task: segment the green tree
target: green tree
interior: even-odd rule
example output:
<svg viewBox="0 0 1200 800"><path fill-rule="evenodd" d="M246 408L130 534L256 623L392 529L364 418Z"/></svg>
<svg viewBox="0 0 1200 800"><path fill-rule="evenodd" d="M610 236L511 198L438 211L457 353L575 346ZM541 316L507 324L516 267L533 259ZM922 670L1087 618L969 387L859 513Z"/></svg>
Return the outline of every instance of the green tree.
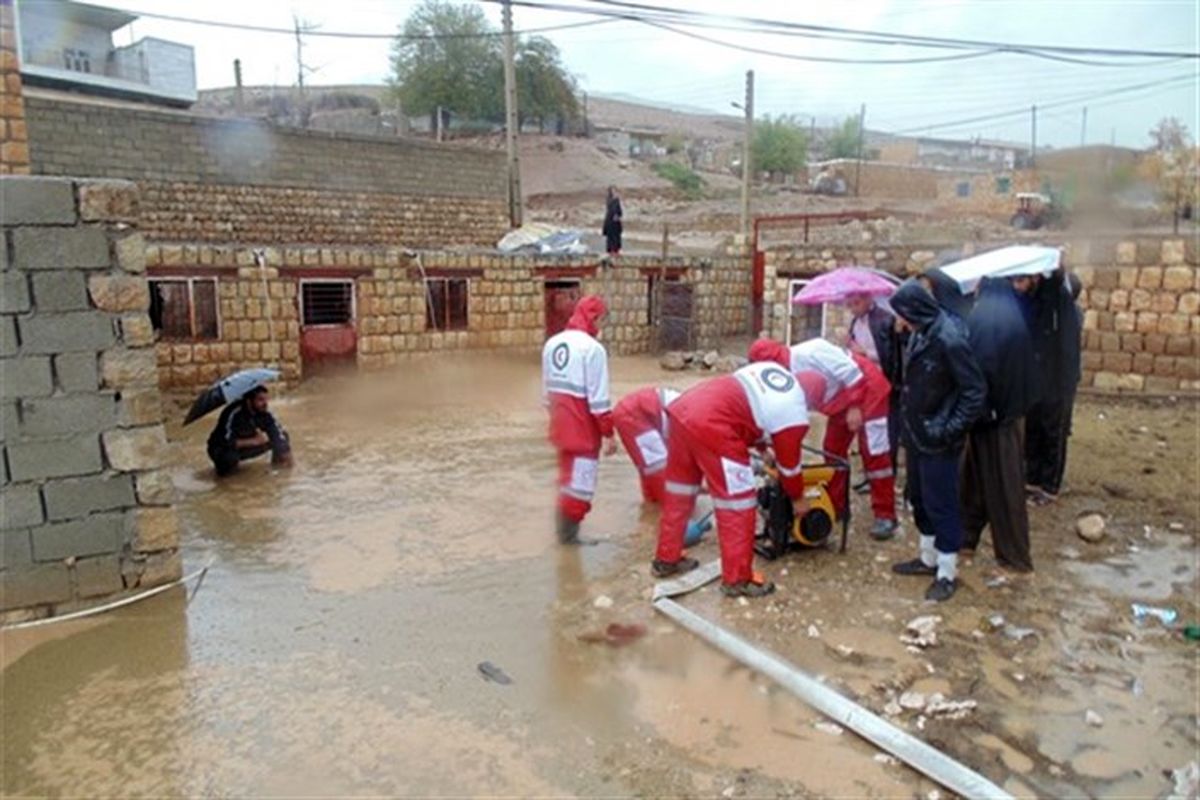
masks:
<svg viewBox="0 0 1200 800"><path fill-rule="evenodd" d="M830 134L826 144L826 157L832 159L842 159L857 158L859 154L859 125L857 117L852 116L846 118L841 125Z"/></svg>
<svg viewBox="0 0 1200 800"><path fill-rule="evenodd" d="M793 117L782 115L773 119L768 116L756 122L752 147L753 165L756 171L765 171L773 175L793 175L805 167L807 159L808 140L803 126Z"/></svg>
<svg viewBox="0 0 1200 800"><path fill-rule="evenodd" d="M521 120L536 120L542 128L547 119L556 117L562 120L569 120L578 117L579 109L574 80L562 64L559 49L546 37L534 36L518 41L515 56L515 68L518 86L518 109Z"/></svg>
<svg viewBox="0 0 1200 800"><path fill-rule="evenodd" d="M392 74L390 83L406 114L433 114L439 106L463 117L474 119L503 119L503 93L495 88L503 83L503 63L493 30L480 7L473 5L458 5L437 0L425 0L407 19L392 47Z"/></svg>
<svg viewBox="0 0 1200 800"><path fill-rule="evenodd" d="M461 118L499 123L504 121L503 41L497 30L490 24L479 6L432 0L425 0L408 16L392 46L390 85L406 114L433 114L439 106ZM517 39L515 59L520 120L537 120L541 125L549 118L571 119L578 115L575 81L563 66L558 48L544 36Z"/></svg>

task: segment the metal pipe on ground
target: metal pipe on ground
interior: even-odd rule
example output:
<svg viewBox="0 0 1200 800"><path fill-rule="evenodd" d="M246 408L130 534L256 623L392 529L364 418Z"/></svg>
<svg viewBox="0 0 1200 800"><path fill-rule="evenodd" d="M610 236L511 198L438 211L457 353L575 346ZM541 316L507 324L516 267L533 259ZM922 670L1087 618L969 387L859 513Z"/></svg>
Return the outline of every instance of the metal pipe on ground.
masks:
<svg viewBox="0 0 1200 800"><path fill-rule="evenodd" d="M826 716L856 733L948 789L965 798L986 798L990 800L1013 800L1005 790L936 749L891 724L811 677L778 656L749 642L687 609L670 598L693 590L715 578L720 572L711 568L714 562L696 571L709 580L703 580L698 576L689 582L686 575L672 586L656 587L653 603L655 609L741 663L762 673Z"/></svg>

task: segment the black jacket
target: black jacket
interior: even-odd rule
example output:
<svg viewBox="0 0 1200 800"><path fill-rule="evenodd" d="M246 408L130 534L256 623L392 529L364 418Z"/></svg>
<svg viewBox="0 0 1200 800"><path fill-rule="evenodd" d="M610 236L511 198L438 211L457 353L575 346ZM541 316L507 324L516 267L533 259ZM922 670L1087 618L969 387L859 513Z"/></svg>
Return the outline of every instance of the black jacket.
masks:
<svg viewBox="0 0 1200 800"><path fill-rule="evenodd" d="M1016 293L1009 281L1003 278L985 278L980 282L977 301L967 319L970 345L987 383L987 398L983 416L978 424L982 426L1001 425L1024 417L1038 399L1035 361L1031 335L1022 313Z"/></svg>
<svg viewBox="0 0 1200 800"><path fill-rule="evenodd" d="M286 434L270 412L254 412L243 400L228 404L222 411L216 425L210 434L207 445L209 451L236 448L238 440L252 438L261 430L269 436L271 450L281 454L288 452L289 446Z"/></svg>
<svg viewBox="0 0 1200 800"><path fill-rule="evenodd" d="M961 450L966 433L983 412L986 389L984 377L971 350L965 325L961 320L942 309L932 295L916 280L908 280L891 299L893 311L915 327L904 356L904 385L901 396L901 419L902 435L906 446L922 454L933 455L953 454Z"/></svg>
<svg viewBox="0 0 1200 800"><path fill-rule="evenodd" d="M607 199L606 204L606 210L602 228L602 233L605 237L616 236L622 233L623 225L622 221L623 217L623 211L621 203L618 197L612 196Z"/></svg>
<svg viewBox="0 0 1200 800"><path fill-rule="evenodd" d="M964 294L955 280L947 275L939 268L931 268L921 275L932 284L934 297L941 308L961 319L966 319L972 307L972 300L970 296Z"/></svg>
<svg viewBox="0 0 1200 800"><path fill-rule="evenodd" d="M902 362L904 342L901 335L895 331L895 316L885 308L875 304L866 315L869 329L875 344L881 370L892 385L894 392L898 392L902 383Z"/></svg>
<svg viewBox="0 0 1200 800"><path fill-rule="evenodd" d="M1045 401L1060 402L1074 391L1080 376L1079 355L1082 321L1077 304L1063 272L1059 270L1042 280L1034 296L1034 348L1039 364L1039 382Z"/></svg>

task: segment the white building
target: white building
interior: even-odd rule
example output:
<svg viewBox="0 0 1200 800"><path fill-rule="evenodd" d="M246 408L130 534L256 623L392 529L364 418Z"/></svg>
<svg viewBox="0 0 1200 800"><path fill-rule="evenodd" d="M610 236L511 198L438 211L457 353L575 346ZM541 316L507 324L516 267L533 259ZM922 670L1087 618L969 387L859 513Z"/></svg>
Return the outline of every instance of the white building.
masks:
<svg viewBox="0 0 1200 800"><path fill-rule="evenodd" d="M193 47L147 36L124 46L114 46L113 34L136 20L138 15L119 10L64 0L43 3L36 0L17 0L15 15L20 72L24 83L102 95L132 98L167 105L185 107L192 105L197 97Z"/></svg>

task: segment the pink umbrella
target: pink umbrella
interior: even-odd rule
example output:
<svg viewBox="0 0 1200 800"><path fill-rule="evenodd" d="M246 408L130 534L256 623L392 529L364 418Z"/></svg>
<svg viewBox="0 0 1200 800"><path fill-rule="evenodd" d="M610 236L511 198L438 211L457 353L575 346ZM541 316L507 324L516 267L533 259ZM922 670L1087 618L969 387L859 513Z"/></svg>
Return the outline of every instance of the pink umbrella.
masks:
<svg viewBox="0 0 1200 800"><path fill-rule="evenodd" d="M864 294L874 297L890 296L895 291L898 282L889 275L873 269L853 266L839 268L814 278L798 292L793 299L793 304L818 305L831 302L836 303L844 301L847 296L853 294Z"/></svg>

